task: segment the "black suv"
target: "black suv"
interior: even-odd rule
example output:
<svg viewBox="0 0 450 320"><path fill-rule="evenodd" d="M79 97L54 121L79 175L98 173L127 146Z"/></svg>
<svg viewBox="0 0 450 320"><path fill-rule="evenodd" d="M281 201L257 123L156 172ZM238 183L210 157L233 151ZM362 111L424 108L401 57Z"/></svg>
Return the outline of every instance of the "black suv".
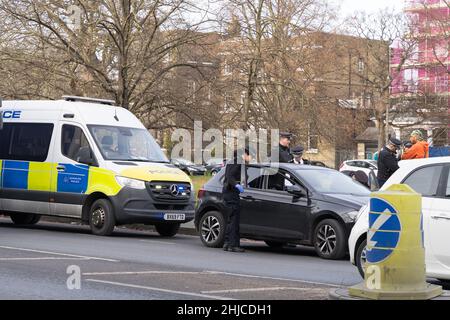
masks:
<svg viewBox="0 0 450 320"><path fill-rule="evenodd" d="M346 255L348 237L360 208L368 202L370 191L344 174L334 170L320 167L290 164L268 165L258 164L246 166L247 180L244 187L245 191L241 196L241 216L240 231L243 238L265 241L270 247L280 247L286 244L298 244L314 246L319 256L326 259L341 259ZM209 247L219 247L223 246L226 222L228 211L224 204L222 196L222 188L225 170L222 170L199 190L195 219L195 224L203 243Z"/></svg>

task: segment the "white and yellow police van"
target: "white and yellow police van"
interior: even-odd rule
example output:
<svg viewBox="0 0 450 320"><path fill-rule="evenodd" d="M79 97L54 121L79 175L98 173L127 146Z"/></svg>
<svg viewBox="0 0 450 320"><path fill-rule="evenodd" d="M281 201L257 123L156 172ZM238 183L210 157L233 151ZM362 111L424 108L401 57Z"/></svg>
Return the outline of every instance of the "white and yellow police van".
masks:
<svg viewBox="0 0 450 320"><path fill-rule="evenodd" d="M114 106L112 101L75 97L65 97L59 101L3 101L1 109L2 123L0 133L0 213L10 216L15 224L36 224L42 216L55 216L81 219L82 223L89 224L93 233L97 235L110 235L116 225L139 223L153 225L162 236L174 236L178 231L181 224L194 219L194 191L189 177L179 169L171 165L159 146L140 121L128 110Z"/></svg>

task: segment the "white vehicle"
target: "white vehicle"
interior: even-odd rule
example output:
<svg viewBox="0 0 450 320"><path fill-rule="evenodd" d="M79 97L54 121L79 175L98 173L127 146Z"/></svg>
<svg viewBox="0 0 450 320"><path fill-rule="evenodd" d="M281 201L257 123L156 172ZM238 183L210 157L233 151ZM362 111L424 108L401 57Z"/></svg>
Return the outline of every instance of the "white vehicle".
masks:
<svg viewBox="0 0 450 320"><path fill-rule="evenodd" d="M378 161L372 160L347 160L342 163L339 169L340 172L347 171L355 172L358 171L362 171L366 173L368 177L370 173L373 169L376 177L378 171L377 162Z"/></svg>
<svg viewBox="0 0 450 320"><path fill-rule="evenodd" d="M4 101L1 108L3 125L0 131L0 212L9 216L15 224L36 224L42 215L77 218L90 225L92 232L98 235L110 235L116 225L139 223L155 225L157 231L164 236L176 235L180 225L194 218L194 194L189 177L179 169L171 165L159 146L141 122L128 110L114 106L112 101L75 97L66 97L59 101Z"/></svg>
<svg viewBox="0 0 450 320"><path fill-rule="evenodd" d="M386 190L390 185L403 183L408 185L423 196L422 204L423 216L423 222L426 258L426 271L428 277L444 280L450 280L450 178L449 174L450 164L450 157L439 157L426 159L401 161L399 164L400 168L384 185L380 190ZM366 243L367 239L369 207L366 204L360 211L356 223L351 232L349 239L349 249L351 262L358 267L359 272L363 277L366 252Z"/></svg>

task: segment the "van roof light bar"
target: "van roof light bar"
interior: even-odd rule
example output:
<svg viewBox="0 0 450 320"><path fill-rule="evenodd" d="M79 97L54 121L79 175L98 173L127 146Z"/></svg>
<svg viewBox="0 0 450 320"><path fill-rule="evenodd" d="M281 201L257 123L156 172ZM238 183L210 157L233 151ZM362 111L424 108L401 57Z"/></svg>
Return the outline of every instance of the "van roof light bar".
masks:
<svg viewBox="0 0 450 320"><path fill-rule="evenodd" d="M115 106L116 104L114 100L109 100L93 98L86 97L72 96L62 96L63 100L71 102L77 102L96 103L106 105Z"/></svg>

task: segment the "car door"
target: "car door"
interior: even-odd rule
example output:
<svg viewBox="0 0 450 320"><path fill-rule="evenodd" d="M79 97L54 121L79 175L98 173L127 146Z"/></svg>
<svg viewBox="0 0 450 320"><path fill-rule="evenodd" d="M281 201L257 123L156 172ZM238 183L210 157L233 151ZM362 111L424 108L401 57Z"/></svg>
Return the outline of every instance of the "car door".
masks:
<svg viewBox="0 0 450 320"><path fill-rule="evenodd" d="M434 200L431 212L431 218L429 222L429 234L432 250L435 258L443 265L450 270L450 184L449 165L444 170L441 181L441 189L439 195Z"/></svg>
<svg viewBox="0 0 450 320"><path fill-rule="evenodd" d="M244 201L249 201L253 209L249 211L249 215L248 219L251 220L253 231L262 237L277 238L281 240L286 240L290 239L295 240L303 239L307 228L307 218L310 208L306 198L296 198L287 191L287 187L298 183L286 172L281 170L273 172L274 169L263 169L263 173L264 179L262 188L251 190L242 196L251 198Z"/></svg>
<svg viewBox="0 0 450 320"><path fill-rule="evenodd" d="M61 122L59 126L59 147L56 147L55 157L53 171L53 179L52 184L53 186L50 207L52 214L57 215L75 217L80 218L82 213L82 206L85 200L89 177L89 165L80 162L80 155L85 153L86 149L92 156L92 149L85 133L81 126L71 123Z"/></svg>
<svg viewBox="0 0 450 320"><path fill-rule="evenodd" d="M240 195L241 202L241 208L240 231L242 234L249 235L255 235L260 233L259 221L262 208L261 198L263 193L263 186L264 180L263 169L256 166L245 166L246 174L246 180L244 189L244 193Z"/></svg>
<svg viewBox="0 0 450 320"><path fill-rule="evenodd" d="M436 217L444 212L437 213L436 208L436 201L439 196L440 191L439 188L444 171L444 165L438 164L419 168L412 172L403 182L422 195L422 209L423 219L424 241L426 252L426 261L439 261L440 257L445 254L445 243L450 239L448 236L450 228L445 231L447 224L447 220ZM443 242L443 247L440 243Z"/></svg>

